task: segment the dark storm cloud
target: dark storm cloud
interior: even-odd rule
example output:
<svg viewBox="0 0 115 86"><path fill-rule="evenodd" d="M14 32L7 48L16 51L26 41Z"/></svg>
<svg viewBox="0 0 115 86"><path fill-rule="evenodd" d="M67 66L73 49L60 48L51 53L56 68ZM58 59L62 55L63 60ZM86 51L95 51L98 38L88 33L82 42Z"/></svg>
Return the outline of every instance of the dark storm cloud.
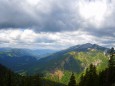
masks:
<svg viewBox="0 0 115 86"><path fill-rule="evenodd" d="M63 0L61 1L57 1L53 2L54 4L53 3L52 8L50 12L51 13L45 14L44 14L41 16L42 20L41 20L42 22L40 26L41 29L39 29L36 27L34 27L38 29L34 29L37 31L42 30L40 31L51 32L55 32L68 31L73 30L71 31L79 29L80 25L81 25L80 20L78 16L80 15L75 13L77 12L73 11L73 9L71 5L73 4L72 2L71 4L72 0L71 2L68 0ZM75 0L73 0L73 2L75 2ZM66 3L63 2L65 1Z"/></svg>
<svg viewBox="0 0 115 86"><path fill-rule="evenodd" d="M36 31L52 31L56 32L57 31L74 30L80 26L80 24L79 17L77 17L76 16L76 14L73 10L73 8L72 6L75 1L76 0L68 1L70 0L55 1L57 0L51 1L52 0L45 1L47 0L41 0L40 2L44 3L43 4L43 6L39 7L39 3L38 1L38 5L34 6L32 6L25 1L27 0L22 1L14 0L0 0L0 28L2 29L13 28L11 29L20 28L31 28L35 30ZM45 11L45 7L44 5L46 5L46 9L49 9L49 11ZM48 6L50 8L47 8L47 5L51 5L50 7ZM78 20L77 22L76 19L74 18L77 18ZM49 3L46 3L47 2Z"/></svg>
<svg viewBox="0 0 115 86"><path fill-rule="evenodd" d="M85 31L90 35L92 35L98 37L115 37L115 28L114 27L110 27L106 28L108 27L103 28L89 27L82 30Z"/></svg>
<svg viewBox="0 0 115 86"><path fill-rule="evenodd" d="M114 44L115 42L115 40L108 41L106 40L107 41L102 41L103 44Z"/></svg>
<svg viewBox="0 0 115 86"><path fill-rule="evenodd" d="M27 11L29 9L24 9L24 7L22 5L21 1L15 0L0 0L0 12L1 10L0 15L0 28L7 28L5 29L10 28L24 28L31 27L37 24L36 18L35 20Z"/></svg>
<svg viewBox="0 0 115 86"><path fill-rule="evenodd" d="M0 40L0 44L9 43L9 41L4 40Z"/></svg>

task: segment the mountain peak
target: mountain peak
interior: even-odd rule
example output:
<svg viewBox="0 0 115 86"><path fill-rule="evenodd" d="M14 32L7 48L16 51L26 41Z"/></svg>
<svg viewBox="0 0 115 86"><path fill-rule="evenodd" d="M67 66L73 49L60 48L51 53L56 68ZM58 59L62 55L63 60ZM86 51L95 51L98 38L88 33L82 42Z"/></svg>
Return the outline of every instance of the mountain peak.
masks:
<svg viewBox="0 0 115 86"><path fill-rule="evenodd" d="M77 45L69 48L69 50L76 51L88 51L86 50L91 49L102 50L103 51L107 49L107 48L100 46L96 44L86 43L87 44Z"/></svg>
<svg viewBox="0 0 115 86"><path fill-rule="evenodd" d="M80 45L81 48L88 48L93 46L93 44L89 43L84 44Z"/></svg>

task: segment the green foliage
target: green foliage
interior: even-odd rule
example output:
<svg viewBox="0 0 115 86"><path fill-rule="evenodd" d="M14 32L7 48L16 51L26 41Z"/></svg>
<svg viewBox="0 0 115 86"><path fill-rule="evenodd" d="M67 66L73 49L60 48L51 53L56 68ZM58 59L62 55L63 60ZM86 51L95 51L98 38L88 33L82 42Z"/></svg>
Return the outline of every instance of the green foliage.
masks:
<svg viewBox="0 0 115 86"><path fill-rule="evenodd" d="M71 72L67 71L66 72L65 70L64 75L61 80L61 83L63 83L67 85L69 81L71 76Z"/></svg>
<svg viewBox="0 0 115 86"><path fill-rule="evenodd" d="M115 56L114 52L115 54L114 49L115 48L111 48L110 53L109 65L107 65L111 68L115 67Z"/></svg>
<svg viewBox="0 0 115 86"><path fill-rule="evenodd" d="M96 67L91 64L89 68L86 69L86 73L85 74L81 76L81 80L79 84L79 86L114 86L115 84L115 75L114 77L115 73L115 65L114 67L115 63L115 60L114 62L115 56L114 48L112 48L110 52L110 59L108 63L109 63L108 69L107 67L105 70L104 70L100 72L99 71L99 75L96 74Z"/></svg>
<svg viewBox="0 0 115 86"><path fill-rule="evenodd" d="M81 80L79 84L79 86L98 86L97 83L97 77L98 77L96 72L96 68L92 63L89 68L86 69L86 71L85 75L83 75L81 76Z"/></svg>
<svg viewBox="0 0 115 86"><path fill-rule="evenodd" d="M76 81L74 74L73 72L70 78L70 82L69 80L68 86L77 86Z"/></svg>

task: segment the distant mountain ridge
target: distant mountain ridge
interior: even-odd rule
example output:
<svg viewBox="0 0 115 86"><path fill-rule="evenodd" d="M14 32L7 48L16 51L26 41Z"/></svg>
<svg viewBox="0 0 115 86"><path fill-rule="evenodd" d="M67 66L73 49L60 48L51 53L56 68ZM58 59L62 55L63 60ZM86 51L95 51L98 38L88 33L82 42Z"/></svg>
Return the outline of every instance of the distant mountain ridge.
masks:
<svg viewBox="0 0 115 86"><path fill-rule="evenodd" d="M84 51L88 51L88 49L94 49L103 51L109 49L104 47L103 47L96 44L87 43L85 44L73 46L67 49L67 50L74 51L79 51L77 52Z"/></svg>
<svg viewBox="0 0 115 86"><path fill-rule="evenodd" d="M74 51L79 52L86 52L90 50L88 49L93 49L105 52L106 50L106 53L109 49L110 48L103 47L96 44L87 43L85 44L73 46L67 49L63 50L60 51L53 54L49 56L46 56L48 57L44 59L51 59L53 57L54 58L59 56L57 55L62 55L66 53ZM42 60L42 59L41 58L41 60Z"/></svg>
<svg viewBox="0 0 115 86"><path fill-rule="evenodd" d="M59 51L55 53L54 52L56 51L44 50L37 50L19 49L13 49L8 48L4 49L5 48L0 49L0 63L10 68L14 71L19 72L26 72L31 74L35 73L44 72L49 72L57 70L70 71L79 72L83 71L85 67L87 67L92 61L95 64L101 64L101 67L100 65L100 69L102 67L103 68L107 66L103 64L106 63L108 58L106 57L104 53L108 51L109 49L98 45L96 44L87 43L85 44L73 46L67 49ZM52 54L49 54L43 57L39 57L39 54L41 54L41 55L45 53L47 54L47 52L50 52ZM103 61L104 63L102 64L100 63ZM40 60L37 60L38 59Z"/></svg>
<svg viewBox="0 0 115 86"><path fill-rule="evenodd" d="M37 50L28 49L14 48L0 48L0 52L7 52L17 54L19 56L26 56L24 55L34 56L38 59L44 57L45 57L55 52L56 52L56 50L46 49L35 49Z"/></svg>
<svg viewBox="0 0 115 86"><path fill-rule="evenodd" d="M28 65L35 63L33 62L37 62L38 59L39 61L39 59L51 54L52 53L56 51L50 50L44 50L46 49L42 50L35 50L25 49L11 48L0 48L0 63L13 70L14 71L23 70L21 69L28 67L25 65L30 64Z"/></svg>
<svg viewBox="0 0 115 86"><path fill-rule="evenodd" d="M36 72L34 73L40 72L44 72L48 71L48 72L56 70L65 70L70 71L79 72L83 71L85 67L87 67L92 61L93 63L98 65L98 64L102 64L98 66L101 68L102 65L103 67L102 69L107 66L104 64L106 63L108 59L105 55L104 52L110 50L107 48L103 47L96 44L87 43L82 45L77 45L61 51L55 53L46 57L41 59L31 66L32 67L28 70L30 73L30 70L34 70L31 72ZM100 63L103 61L104 61L104 63Z"/></svg>

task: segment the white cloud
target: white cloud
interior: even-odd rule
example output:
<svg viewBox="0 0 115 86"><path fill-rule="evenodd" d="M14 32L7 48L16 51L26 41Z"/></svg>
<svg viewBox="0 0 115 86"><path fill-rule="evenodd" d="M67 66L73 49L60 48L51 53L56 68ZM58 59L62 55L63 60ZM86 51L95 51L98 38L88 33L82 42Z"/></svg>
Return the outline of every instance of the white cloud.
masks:
<svg viewBox="0 0 115 86"><path fill-rule="evenodd" d="M59 49L64 49L71 46L79 44L90 43L94 43L101 44L102 46L102 41L106 42L109 39L113 39L111 36L111 38L106 37L102 39L100 39L94 36L90 35L86 32L79 30L80 31L68 32L58 32L54 33L50 32L44 32L36 33L33 31L29 29L25 29L27 30L0 30L0 46L3 47L12 47L17 48L15 47L20 48L28 48L35 49L44 48L57 49L61 50Z"/></svg>
<svg viewBox="0 0 115 86"><path fill-rule="evenodd" d="M112 15L112 10L110 6L112 4L108 3L108 0L97 0L93 1L93 0L89 2L90 1L82 0L80 1L78 7L79 5L79 10L80 16L84 19L85 19L86 22L92 24L96 26L102 26L104 21L105 21L106 17L110 16L111 13Z"/></svg>

